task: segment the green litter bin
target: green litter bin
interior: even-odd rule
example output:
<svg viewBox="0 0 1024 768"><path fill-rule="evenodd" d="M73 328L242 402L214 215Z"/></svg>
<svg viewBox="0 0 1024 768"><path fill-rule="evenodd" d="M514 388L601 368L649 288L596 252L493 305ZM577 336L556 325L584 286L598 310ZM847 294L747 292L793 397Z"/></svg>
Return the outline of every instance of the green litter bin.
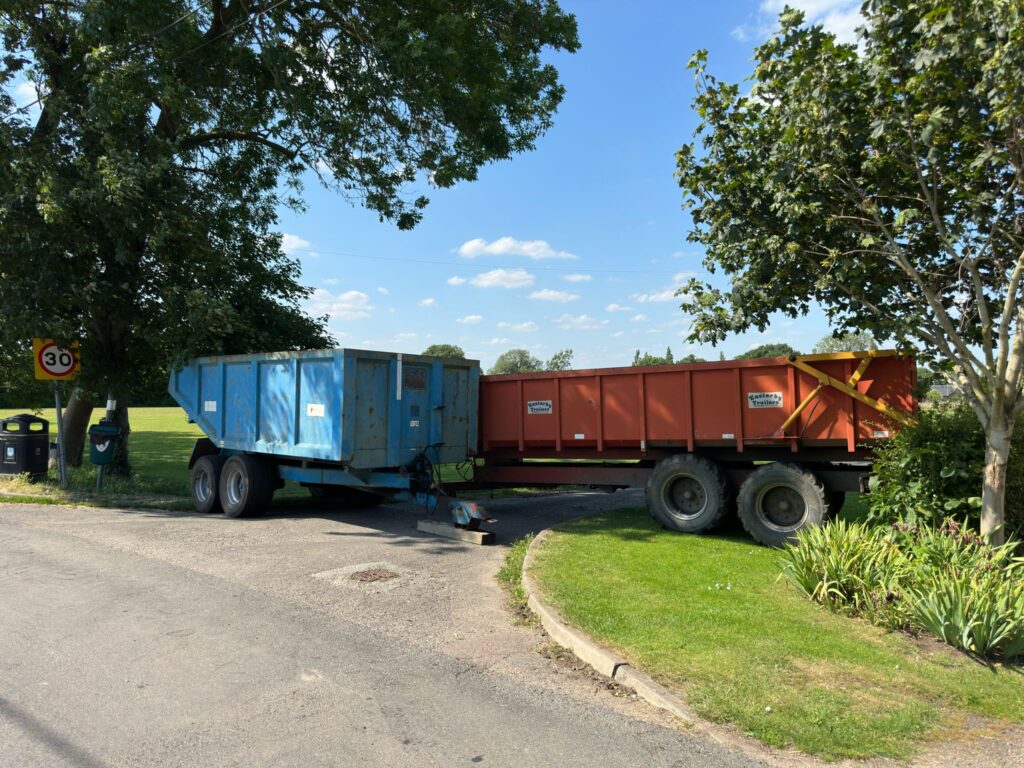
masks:
<svg viewBox="0 0 1024 768"><path fill-rule="evenodd" d="M113 458L116 441L120 435L120 429L115 425L102 420L89 428L90 448L90 462L96 465L103 466L110 464Z"/></svg>

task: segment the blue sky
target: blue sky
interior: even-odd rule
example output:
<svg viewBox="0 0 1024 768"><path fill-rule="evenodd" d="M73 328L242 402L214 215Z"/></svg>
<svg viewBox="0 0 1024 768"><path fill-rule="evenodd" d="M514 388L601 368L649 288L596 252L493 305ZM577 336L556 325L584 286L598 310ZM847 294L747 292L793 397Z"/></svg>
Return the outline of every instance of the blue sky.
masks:
<svg viewBox="0 0 1024 768"><path fill-rule="evenodd" d="M785 341L806 352L829 328L820 312L794 321L781 317L762 335L756 332L733 337L717 348L691 346L685 340L691 320L680 311L673 291L689 274L703 274L702 251L686 242L689 223L674 176L674 151L691 136L697 122L690 107L695 87L685 64L696 49L707 48L715 75L737 81L750 74L752 47L769 35L784 0L721 0L713 3L678 0L563 0L563 7L577 15L582 48L576 55L552 55L567 92L552 128L533 152L481 169L478 181L447 190L409 188L410 196L424 192L432 199L421 225L405 233L324 188L311 176L306 186L307 210L300 214L284 209L280 225L286 249L303 263L303 281L317 290L306 309L331 316L330 327L340 345L415 353L436 342L457 343L487 368L504 349L523 346L542 359L567 346L574 350L576 367L628 365L636 348L661 354L668 345L678 355L692 352L710 359L738 354L761 342ZM851 37L859 3L854 0L788 0L844 37ZM26 103L35 95L23 84Z"/></svg>
<svg viewBox="0 0 1024 768"><path fill-rule="evenodd" d="M318 290L309 310L331 314L330 328L342 345L415 353L436 342L457 343L487 367L508 347L525 347L540 359L571 346L577 367L628 365L636 348L662 353L669 344L677 355L691 352L711 359L738 354L763 341L785 341L806 352L829 328L820 313L794 321L781 317L762 335L755 332L731 338L716 349L691 346L685 340L690 324L672 293L688 273L703 273L701 250L686 242L689 223L674 176L674 151L690 137L697 123L690 107L695 88L686 64L695 49L708 48L714 73L736 81L750 74L752 47L769 34L782 3L775 0L722 0L716 3L603 0L564 0L563 7L577 15L582 46L578 54L553 56L568 92L551 129L533 152L483 168L477 181L449 190L426 190L432 201L419 227L403 233L312 183L307 186L308 210L300 215L284 212L281 227L302 263L305 280ZM843 35L851 36L858 4L844 0L789 0Z"/></svg>

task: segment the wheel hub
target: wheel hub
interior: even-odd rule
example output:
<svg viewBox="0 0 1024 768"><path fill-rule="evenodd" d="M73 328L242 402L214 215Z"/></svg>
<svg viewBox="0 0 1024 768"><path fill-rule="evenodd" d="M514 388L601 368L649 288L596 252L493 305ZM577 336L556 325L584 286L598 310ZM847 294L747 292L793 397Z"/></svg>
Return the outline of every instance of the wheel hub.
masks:
<svg viewBox="0 0 1024 768"><path fill-rule="evenodd" d="M674 480L668 487L667 499L668 505L673 513L681 517L692 517L698 515L707 507L707 493L703 485L695 477L683 476Z"/></svg>
<svg viewBox="0 0 1024 768"><path fill-rule="evenodd" d="M773 526L783 529L789 529L797 527L804 519L806 512L806 505L801 494L794 488L788 486L778 485L764 489L758 500L758 508L763 518Z"/></svg>

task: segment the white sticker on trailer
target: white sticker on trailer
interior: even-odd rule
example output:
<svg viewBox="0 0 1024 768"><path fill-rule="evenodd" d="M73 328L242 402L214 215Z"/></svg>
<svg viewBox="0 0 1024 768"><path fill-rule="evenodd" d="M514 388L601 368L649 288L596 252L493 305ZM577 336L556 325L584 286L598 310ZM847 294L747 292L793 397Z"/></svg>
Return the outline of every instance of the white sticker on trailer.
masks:
<svg viewBox="0 0 1024 768"><path fill-rule="evenodd" d="M209 413L217 411L217 401L213 400L205 400L204 403L204 411Z"/></svg>
<svg viewBox="0 0 1024 768"><path fill-rule="evenodd" d="M748 407L753 409L768 408L783 408L783 396L781 392L748 392Z"/></svg>
<svg viewBox="0 0 1024 768"><path fill-rule="evenodd" d="M325 405L321 403L311 403L307 403L307 417L324 417L325 413Z"/></svg>
<svg viewBox="0 0 1024 768"><path fill-rule="evenodd" d="M553 405L551 400L534 400L532 401L527 401L527 411L528 415L542 415L551 414L553 411Z"/></svg>

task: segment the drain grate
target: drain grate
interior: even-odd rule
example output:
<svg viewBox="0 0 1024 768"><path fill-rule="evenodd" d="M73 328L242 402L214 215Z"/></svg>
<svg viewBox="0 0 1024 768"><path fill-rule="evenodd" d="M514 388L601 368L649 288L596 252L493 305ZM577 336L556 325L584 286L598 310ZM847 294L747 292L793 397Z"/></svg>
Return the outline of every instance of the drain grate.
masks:
<svg viewBox="0 0 1024 768"><path fill-rule="evenodd" d="M349 577L351 580L363 583L370 583L390 580L398 577L400 574L394 571L384 568L372 568L352 573Z"/></svg>

